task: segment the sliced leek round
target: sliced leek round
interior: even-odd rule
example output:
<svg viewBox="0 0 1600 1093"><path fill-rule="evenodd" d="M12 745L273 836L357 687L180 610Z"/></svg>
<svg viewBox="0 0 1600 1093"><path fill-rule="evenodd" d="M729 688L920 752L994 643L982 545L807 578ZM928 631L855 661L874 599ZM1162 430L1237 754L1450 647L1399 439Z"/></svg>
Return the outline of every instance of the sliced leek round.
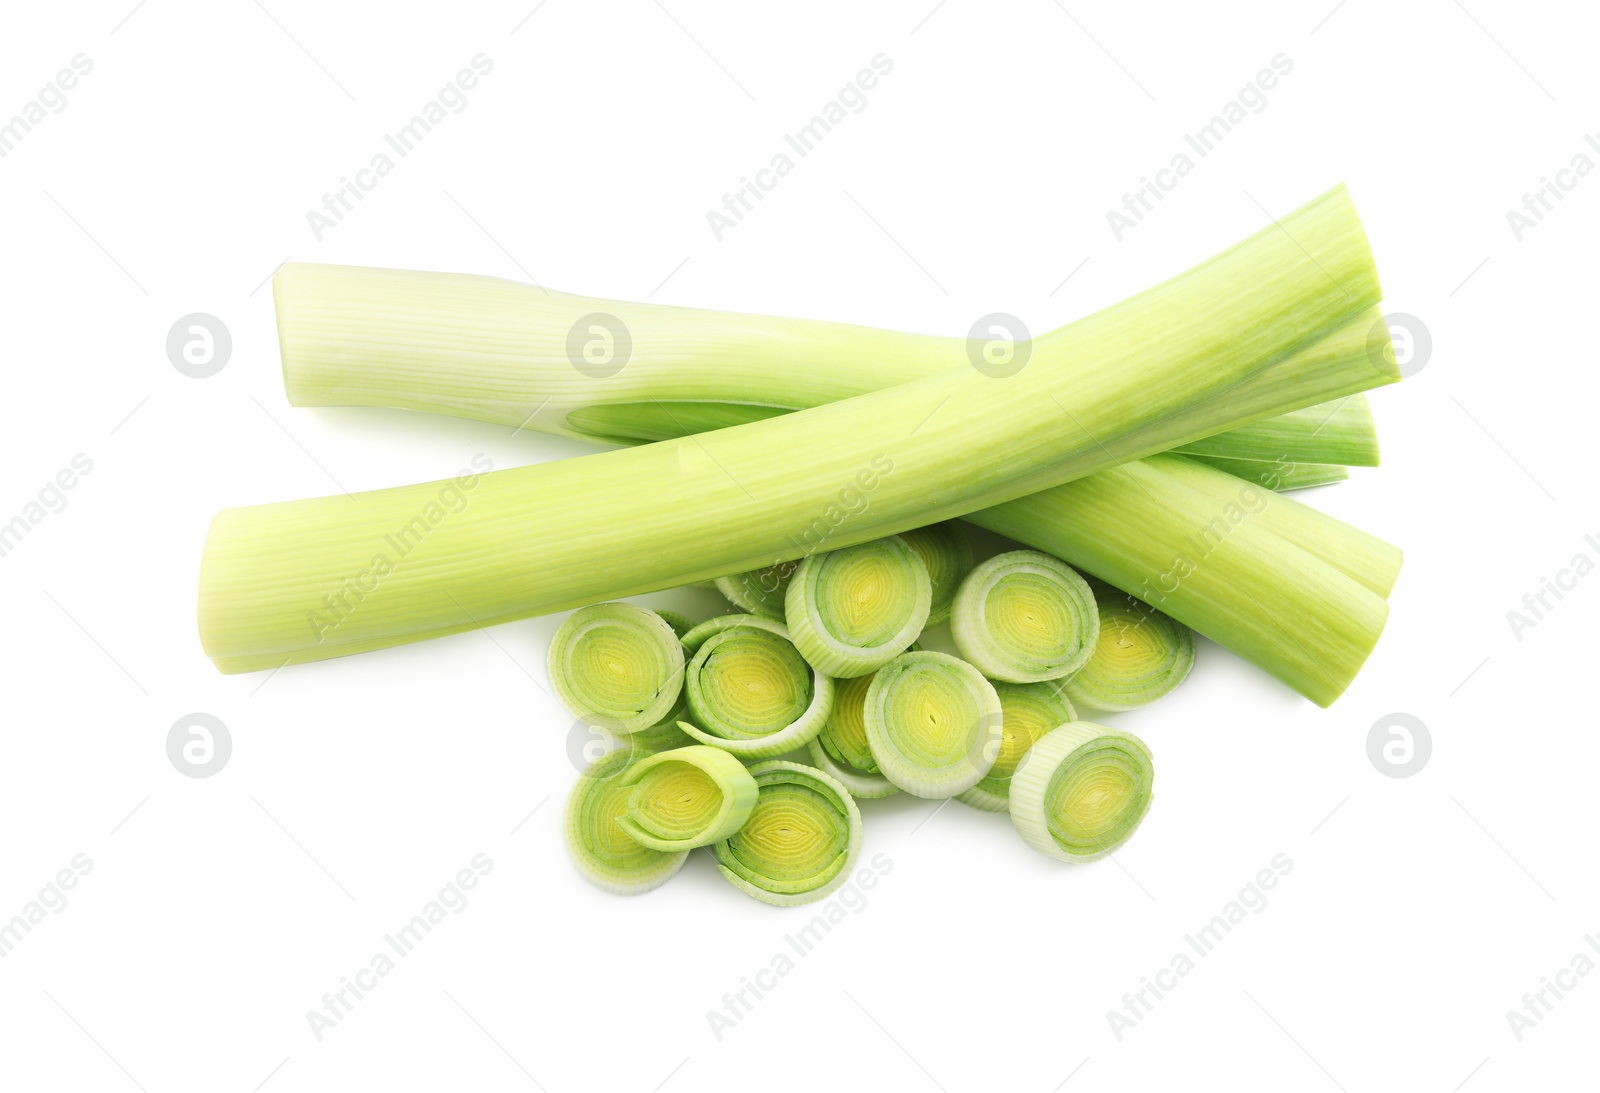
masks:
<svg viewBox="0 0 1600 1093"><path fill-rule="evenodd" d="M630 787L626 813L617 820L618 826L639 845L663 852L681 851L725 840L743 827L756 803L757 787L754 779L738 758L724 751L703 745L692 745L639 758L624 771L621 784Z"/></svg>
<svg viewBox="0 0 1600 1093"><path fill-rule="evenodd" d="M685 672L689 717L681 727L694 739L749 759L773 757L800 748L817 735L831 711L834 698L834 682L811 667L787 637L782 625L768 621L766 625L731 625L702 640Z"/></svg>
<svg viewBox="0 0 1600 1093"><path fill-rule="evenodd" d="M548 660L549 677L559 696L572 712L590 723L616 733L629 733L658 725L672 709L682 690L685 651L671 625L656 613L627 603L614 602L584 607L573 613L557 630L551 641Z"/></svg>
<svg viewBox="0 0 1600 1093"><path fill-rule="evenodd" d="M1020 550L998 555L977 566L962 583L956 597L951 620L953 639L962 656L989 678L1014 683L1027 683L1062 678L1081 668L1093 652L1100 627L1094 596L1084 577L1058 559L1038 551Z"/></svg>
<svg viewBox="0 0 1600 1093"><path fill-rule="evenodd" d="M974 786L956 797L961 802L986 811L999 812L1009 811L1010 782L1021 760L1036 741L1054 729L1077 719L1072 704L1062 695L1057 680L1029 684L993 683L1002 707L1002 729L1000 746L993 766Z"/></svg>
<svg viewBox="0 0 1600 1093"><path fill-rule="evenodd" d="M1010 813L1014 826L1032 848L1063 861L1088 863L1112 852L1130 837L1146 814L1153 798L1153 764L1149 748L1134 735L1080 720L1054 729L1038 740L1028 752L1011 780Z"/></svg>
<svg viewBox="0 0 1600 1093"><path fill-rule="evenodd" d="M718 578L714 581L716 589L735 606L744 611L760 616L777 620L784 619L786 591L798 562L786 561L758 570Z"/></svg>
<svg viewBox="0 0 1600 1093"><path fill-rule="evenodd" d="M1085 665L1065 681L1064 692L1073 702L1104 711L1125 711L1145 706L1173 690L1186 678L1194 662L1194 636L1188 627L1110 585L1098 581L1092 584L1101 623L1095 649Z"/></svg>
<svg viewBox="0 0 1600 1093"><path fill-rule="evenodd" d="M608 891L624 895L644 893L666 882L682 867L688 851L662 852L640 845L618 823L626 815L632 788L624 782L624 774L635 759L628 749L608 752L581 774L568 797L563 828L568 851L578 871L593 884Z"/></svg>
<svg viewBox="0 0 1600 1093"><path fill-rule="evenodd" d="M835 678L852 678L871 674L909 647L923 631L931 604L931 585L927 568L918 554L897 535L804 558L793 575L786 594L785 619L796 647L819 672Z"/></svg>
<svg viewBox="0 0 1600 1093"><path fill-rule="evenodd" d="M775 760L752 765L749 770L758 787L757 801L746 823L737 833L712 847L719 869L731 883L754 898L779 906L795 906L824 898L846 881L860 848L862 827L859 811L848 790L837 780L815 768L787 761Z"/></svg>
<svg viewBox="0 0 1600 1093"><path fill-rule="evenodd" d="M864 713L866 696L874 676L862 676L838 681L835 685L833 708L820 732L807 746L815 765L841 782L857 799L885 798L900 791L882 775L867 740Z"/></svg>
<svg viewBox="0 0 1600 1093"><path fill-rule="evenodd" d="M871 753L884 777L898 788L916 796L933 799L953 797L973 787L992 768L1001 744L1002 706L994 686L972 665L944 653L921 651L899 656L874 676L865 700L864 723Z"/></svg>
<svg viewBox="0 0 1600 1093"><path fill-rule="evenodd" d="M681 641L687 654L692 657L709 638L728 629L741 626L761 628L789 639L789 631L781 621L744 613L737 613L714 617L696 625L681 637Z"/></svg>
<svg viewBox="0 0 1600 1093"><path fill-rule="evenodd" d="M693 628L694 624L685 616L675 611L659 608L654 611L668 624L680 639Z"/></svg>
<svg viewBox="0 0 1600 1093"><path fill-rule="evenodd" d="M970 540L960 522L953 520L901 533L900 537L919 555L929 573L931 592L930 610L924 626L933 626L947 621L950 617L955 596L961 582L973 567L973 552Z"/></svg>

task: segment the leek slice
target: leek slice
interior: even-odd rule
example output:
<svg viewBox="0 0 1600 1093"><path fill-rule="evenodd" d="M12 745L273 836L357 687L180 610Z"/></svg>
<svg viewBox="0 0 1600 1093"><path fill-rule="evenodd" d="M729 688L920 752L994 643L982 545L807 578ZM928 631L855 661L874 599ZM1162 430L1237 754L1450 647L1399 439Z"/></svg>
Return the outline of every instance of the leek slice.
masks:
<svg viewBox="0 0 1600 1093"><path fill-rule="evenodd" d="M1035 742L1053 729L1076 719L1076 712L1055 681L1027 684L993 683L1002 705L1002 737L993 767L971 788L957 795L957 800L972 807L991 812L1008 812L1010 805L1010 782L1019 764Z"/></svg>
<svg viewBox="0 0 1600 1093"><path fill-rule="evenodd" d="M1131 836L1147 813L1153 798L1153 761L1147 745L1129 733L1082 721L1061 726L1044 735L1032 746L1011 780L1010 813L1014 825L1027 844L1040 852L1067 862L1089 862L1110 854Z"/></svg>
<svg viewBox="0 0 1600 1093"><path fill-rule="evenodd" d="M807 746L814 764L837 779L858 799L882 798L899 792L898 788L883 776L871 752L866 733L865 700L875 675L840 680L836 683L833 708L821 731Z"/></svg>
<svg viewBox="0 0 1600 1093"><path fill-rule="evenodd" d="M680 640L694 627L693 622L685 616L677 612L659 608L654 611L669 625Z"/></svg>
<svg viewBox="0 0 1600 1093"><path fill-rule="evenodd" d="M618 826L643 847L665 852L682 851L728 839L746 823L757 800L756 780L735 756L713 747L695 745L651 754L632 763L623 773L622 784L630 788L626 814L617 819Z"/></svg>
<svg viewBox="0 0 1600 1093"><path fill-rule="evenodd" d="M720 871L736 887L755 898L776 906L795 906L824 898L847 880L861 844L862 825L859 810L847 789L825 772L797 763L773 759L748 768L758 787L757 803L745 825L735 834L712 847Z"/></svg>
<svg viewBox="0 0 1600 1093"><path fill-rule="evenodd" d="M1374 467L1380 465L1376 428L1366 396L1359 393L1322 403L1174 447L1177 453L1277 462Z"/></svg>
<svg viewBox="0 0 1600 1093"><path fill-rule="evenodd" d="M1087 663L1064 682L1064 694L1074 702L1104 711L1125 711L1142 707L1173 691L1187 676L1194 662L1193 631L1161 612L1107 584L1096 581L1093 588L1100 619L1099 638Z"/></svg>
<svg viewBox="0 0 1600 1093"><path fill-rule="evenodd" d="M1280 493L1348 480L1348 472L1345 467L1336 465L1265 461L1193 454L1187 454L1186 458Z"/></svg>
<svg viewBox="0 0 1600 1093"><path fill-rule="evenodd" d="M932 596L929 574L919 554L897 535L804 558L794 573L786 594L786 620L794 642L806 660L820 672L835 678L852 678L870 674L906 650L919 637L928 617Z"/></svg>
<svg viewBox="0 0 1600 1093"><path fill-rule="evenodd" d="M955 600L951 623L953 640L963 656L989 678L1014 683L1038 682L1067 676L1082 666L1092 653L1100 629L1093 592L1082 576L1061 560L1038 551L1013 551L994 556L975 568L962 583Z"/></svg>
<svg viewBox="0 0 1600 1093"><path fill-rule="evenodd" d="M819 733L834 704L834 682L808 665L780 625L763 619L768 625L731 625L701 640L686 671L686 688L690 717L680 728L699 742L729 751L745 759L769 758L804 746Z"/></svg>
<svg viewBox="0 0 1600 1093"><path fill-rule="evenodd" d="M681 642L688 654L692 657L712 637L733 628L742 627L759 628L789 640L789 633L783 622L756 615L738 613L714 617L694 626L682 637Z"/></svg>
<svg viewBox="0 0 1600 1093"><path fill-rule="evenodd" d="M756 615L780 621L784 619L786 591L797 563L786 561L759 570L716 578L715 587L736 607Z"/></svg>
<svg viewBox="0 0 1600 1093"><path fill-rule="evenodd" d="M663 852L642 846L623 830L619 821L626 815L633 788L624 783L624 775L635 758L627 749L607 753L591 765L576 781L567 800L564 821L564 834L569 854L579 872L590 882L607 891L627 895L643 893L661 885L677 873L688 856L687 851Z"/></svg>
<svg viewBox="0 0 1600 1093"><path fill-rule="evenodd" d="M971 542L959 521L948 521L901 533L901 538L918 554L928 571L931 588L930 608L924 627L937 625L949 619L957 589L974 564Z"/></svg>
<svg viewBox="0 0 1600 1093"><path fill-rule="evenodd" d="M625 602L595 604L576 611L559 627L552 639L548 658L549 677L559 696L574 714L599 727L623 735L656 726L674 707L683 686L684 650L674 629L658 614Z"/></svg>
<svg viewBox="0 0 1600 1093"><path fill-rule="evenodd" d="M885 778L903 791L922 798L937 799L955 796L971 788L993 768L1002 740L1002 706L995 688L973 665L941 652L921 651L898 656L874 676L865 700L864 717L870 750Z"/></svg>
<svg viewBox="0 0 1600 1093"><path fill-rule="evenodd" d="M1250 413L1230 394L1367 310L1380 298L1370 253L1348 196L1341 187L1274 222L1236 246L1138 296L1033 340L1030 366L1002 381L963 367L832 404L680 440L406 487L226 510L213 519L201 568L199 616L203 647L224 672L253 670L371 650L770 565L814 550L813 527L832 545L847 546L1000 504L1287 408L1280 401L1352 382L1359 389L1385 383L1384 367L1367 355L1334 380L1297 371L1255 390L1272 404ZM518 292L498 304L537 328L532 356L511 351L496 333L493 348L527 371L531 356L555 363L571 326L571 297L548 296L565 323L527 310L530 297ZM804 324L739 318L728 326L794 342L793 355L823 361ZM894 355L895 335L860 335L836 356L840 371L874 359L874 345ZM770 363L751 357L750 376L771 379ZM284 327L287 353L303 331L292 321ZM678 335L707 317L684 311ZM982 432L983 459L973 459L969 438ZM644 365L643 338L627 370ZM663 382L684 397L682 375ZM1071 413L1041 413L1054 403Z"/></svg>

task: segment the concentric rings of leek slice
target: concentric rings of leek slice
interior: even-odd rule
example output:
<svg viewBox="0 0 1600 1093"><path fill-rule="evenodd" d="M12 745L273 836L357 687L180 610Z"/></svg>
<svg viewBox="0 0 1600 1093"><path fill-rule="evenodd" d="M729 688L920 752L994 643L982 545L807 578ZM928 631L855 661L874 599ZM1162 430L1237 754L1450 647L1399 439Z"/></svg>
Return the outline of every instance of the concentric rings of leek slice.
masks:
<svg viewBox="0 0 1600 1093"><path fill-rule="evenodd" d="M814 668L830 677L842 679L871 674L909 647L924 629L931 603L931 582L921 557L897 535L804 558L798 566L786 592L785 619L795 645Z"/></svg>
<svg viewBox="0 0 1600 1093"><path fill-rule="evenodd" d="M590 882L607 891L627 895L644 893L666 882L683 866L688 851L662 852L641 845L620 826L619 820L626 815L632 788L624 783L623 776L636 758L628 749L609 752L591 765L578 779L569 794L564 815L564 832L569 854L577 870Z"/></svg>
<svg viewBox="0 0 1600 1093"><path fill-rule="evenodd" d="M1021 550L1000 554L978 565L960 585L951 617L952 636L963 657L992 679L1016 683L1037 682L1069 676L1088 660L1096 645L1100 625L1094 595L1084 578L1060 560L1037 551Z"/></svg>
<svg viewBox="0 0 1600 1093"><path fill-rule="evenodd" d="M974 562L971 542L960 522L952 520L902 533L900 537L919 555L929 573L931 594L930 609L923 628L946 622L950 617L956 593L961 582L972 569Z"/></svg>
<svg viewBox="0 0 1600 1093"><path fill-rule="evenodd" d="M1110 854L1133 834L1147 813L1153 798L1153 762L1148 746L1132 734L1079 720L1050 731L1032 746L1011 780L1010 813L1014 826L1030 846L1050 856L1069 862L1089 862Z"/></svg>
<svg viewBox="0 0 1600 1093"><path fill-rule="evenodd" d="M992 768L1002 740L1002 706L995 688L974 666L944 653L921 651L898 656L874 676L865 700L864 716L870 751L885 778L903 791L929 799L949 798L972 788Z"/></svg>
<svg viewBox="0 0 1600 1093"><path fill-rule="evenodd" d="M1186 626L1105 582L1092 582L1100 620L1098 639L1087 663L1065 681L1065 693L1075 702L1104 711L1126 711L1145 706L1169 693L1182 683L1193 666L1195 651L1193 632Z"/></svg>
<svg viewBox="0 0 1600 1093"><path fill-rule="evenodd" d="M838 780L858 799L873 799L891 796L900 791L880 773L867 741L864 716L865 700L873 675L837 681L832 712L819 733L807 746L814 765Z"/></svg>
<svg viewBox="0 0 1600 1093"><path fill-rule="evenodd" d="M1072 705L1061 692L1058 680L1027 684L993 683L1002 706L1002 739L993 767L970 789L958 795L957 799L973 807L992 812L1009 811L1010 782L1020 762L1036 741L1052 730L1077 718Z"/></svg>
<svg viewBox="0 0 1600 1093"><path fill-rule="evenodd" d="M689 716L681 725L683 731L701 743L720 748L746 759L770 758L803 747L818 734L831 711L834 699L834 681L811 668L796 650L782 624L749 615L725 617L745 620L715 627L707 622L688 636L698 643L685 673Z"/></svg>
<svg viewBox="0 0 1600 1093"><path fill-rule="evenodd" d="M638 758L622 773L623 784L631 788L625 814L617 820L620 827L640 845L665 852L685 850L726 839L744 826L757 799L757 787L753 778L737 757L719 749L702 745L691 745Z"/></svg>
<svg viewBox="0 0 1600 1093"><path fill-rule="evenodd" d="M660 615L631 604L616 602L582 607L561 624L550 642L548 672L557 693L572 712L589 723L612 732L626 734L657 725L672 710L682 690L685 654L676 632Z"/></svg>
<svg viewBox="0 0 1600 1093"><path fill-rule="evenodd" d="M848 790L839 781L817 769L793 762L774 760L753 765L749 770L758 785L758 800L747 822L736 834L712 847L720 871L731 883L758 900L780 906L794 906L824 898L845 882L860 848L862 827L859 811Z"/></svg>

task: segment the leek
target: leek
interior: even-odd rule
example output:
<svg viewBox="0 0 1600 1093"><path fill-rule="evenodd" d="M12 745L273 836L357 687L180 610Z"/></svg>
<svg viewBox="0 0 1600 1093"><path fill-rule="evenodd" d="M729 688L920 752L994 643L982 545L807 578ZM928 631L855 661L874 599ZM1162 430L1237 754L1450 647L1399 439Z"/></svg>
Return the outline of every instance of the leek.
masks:
<svg viewBox="0 0 1600 1093"><path fill-rule="evenodd" d="M1194 638L1189 628L1104 582L1096 582L1093 589L1100 620L1098 639L1088 662L1064 682L1064 694L1075 703L1106 711L1125 711L1142 707L1171 692L1186 678L1194 662Z"/></svg>
<svg viewBox="0 0 1600 1093"><path fill-rule="evenodd" d="M1100 628L1094 597L1089 585L1077 572L1058 559L1037 551L1011 551L992 557L974 569L961 583L952 612L952 636L963 657L991 679L1015 683L1039 682L1068 676L1082 666L1093 652Z"/></svg>
<svg viewBox="0 0 1600 1093"><path fill-rule="evenodd" d="M1380 463L1375 424L1366 397L1360 393L1318 404L1175 447L1179 453L1261 461L1375 467Z"/></svg>
<svg viewBox="0 0 1600 1093"><path fill-rule="evenodd" d="M1057 728L1041 737L1028 752L1011 781L1010 814L1014 825L1028 845L1044 854L1069 862L1091 862L1111 853L1134 833L1153 801L1153 762L1148 748L1134 735L1080 720Z"/></svg>
<svg viewBox="0 0 1600 1093"><path fill-rule="evenodd" d="M594 604L574 612L555 632L548 651L548 675L559 696L573 713L596 726L622 735L658 725L676 704L683 685L684 649L670 624L655 613L628 603Z"/></svg>
<svg viewBox="0 0 1600 1093"><path fill-rule="evenodd" d="M750 817L758 792L754 778L739 760L725 751L700 744L649 755L631 764L623 773L620 785L629 788L626 813L617 819L618 826L639 845L663 852L682 851L725 840L741 829Z"/></svg>
<svg viewBox="0 0 1600 1093"><path fill-rule="evenodd" d="M786 592L785 617L798 650L820 672L836 678L852 678L871 674L908 648L922 632L931 606L931 584L928 571L919 554L897 535L803 558L796 570Z"/></svg>
<svg viewBox="0 0 1600 1093"><path fill-rule="evenodd" d="M847 789L824 772L793 762L772 759L748 768L759 789L755 807L742 829L712 847L720 872L736 887L755 898L779 906L794 906L822 899L843 884L860 849L862 826L859 810Z"/></svg>
<svg viewBox="0 0 1600 1093"><path fill-rule="evenodd" d="M995 687L971 664L940 652L922 651L902 654L875 675L865 698L864 721L870 751L884 777L898 788L915 796L936 799L954 797L976 785L993 768L1002 739L1002 706Z"/></svg>
<svg viewBox="0 0 1600 1093"><path fill-rule="evenodd" d="M1002 715L1002 738L993 766L973 787L957 795L956 799L975 808L992 812L1008 812L1010 805L1010 781L1023 758L1036 741L1052 730L1077 719L1073 706L1053 682L1022 684L995 682L994 686L1000 700Z"/></svg>
<svg viewBox="0 0 1600 1093"><path fill-rule="evenodd" d="M744 611L771 619L780 620L784 618L785 594L796 564L790 561L747 573L716 577L714 585L733 605Z"/></svg>
<svg viewBox="0 0 1600 1093"><path fill-rule="evenodd" d="M925 626L939 625L949 619L958 587L974 564L971 542L959 521L949 521L904 532L899 536L918 554L928 571L931 590L930 608Z"/></svg>
<svg viewBox="0 0 1600 1093"><path fill-rule="evenodd" d="M1189 459L1277 492L1284 492L1330 484L1347 480L1348 474L1346 467L1336 465L1297 463L1278 461L1271 462L1227 457L1188 454Z"/></svg>
<svg viewBox="0 0 1600 1093"><path fill-rule="evenodd" d="M1341 187L1205 263L1132 299L1035 340L1029 367L1003 382L963 369L700 437L419 486L222 511L212 524L201 572L200 620L203 646L224 671L244 671L368 650L775 564L816 550L809 534L827 531L829 547L849 546L1023 497L1110 466L1297 405L1385 380L1369 357L1361 379L1352 365L1315 354L1286 373L1262 373L1368 309L1380 295L1363 234ZM871 338L863 335L838 361L873 359ZM771 320L769 337L791 337L804 326ZM870 492L870 506L856 514L846 504ZM984 435L982 459L974 459L969 441ZM796 352L832 359L812 343ZM385 552L398 532L407 549ZM763 361L750 374L771 375ZM1063 414L1039 412L1054 402Z"/></svg>
<svg viewBox="0 0 1600 1093"><path fill-rule="evenodd" d="M819 733L833 706L834 682L806 663L779 623L764 625L730 625L701 640L686 671L685 687L690 715L679 727L698 742L728 751L746 759L771 758L802 747Z"/></svg>
<svg viewBox="0 0 1600 1093"><path fill-rule="evenodd" d="M687 857L687 851L663 852L642 846L619 825L626 815L633 788L624 782L624 775L635 759L628 749L608 752L581 774L569 794L564 819L565 841L574 865L585 878L600 888L619 894L639 894L660 886L678 872Z"/></svg>

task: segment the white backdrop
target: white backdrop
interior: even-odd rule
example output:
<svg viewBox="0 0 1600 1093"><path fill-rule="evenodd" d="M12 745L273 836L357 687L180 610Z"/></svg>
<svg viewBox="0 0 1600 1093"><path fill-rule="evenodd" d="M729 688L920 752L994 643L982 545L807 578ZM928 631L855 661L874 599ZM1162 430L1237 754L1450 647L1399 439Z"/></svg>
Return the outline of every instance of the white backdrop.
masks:
<svg viewBox="0 0 1600 1093"><path fill-rule="evenodd" d="M1519 635L1506 616L1581 555L1600 561L1600 513L1592 487L1594 256L1600 177L1559 171L1600 157L1590 12L1493 0L1160 5L1038 0L757 5L688 0L430 5L124 2L13 6L0 36L0 114L29 122L0 135L0 309L7 383L0 518L28 524L2 557L8 710L0 775L0 920L45 908L0 958L0 1081L9 1087L180 1090L287 1088L804 1089L825 1081L945 1089L1156 1089L1204 1074L1246 1089L1513 1089L1588 1076L1600 976L1556 975L1600 942L1600 891L1592 866L1598 744L1591 683L1600 579L1581 578ZM543 654L555 617L267 675L220 676L200 651L194 624L196 565L217 508L441 478L481 451L501 466L581 454L585 445L468 422L368 409L293 410L283 398L268 278L284 258L490 273L601 296L834 319L960 335L978 315L1008 310L1043 331L1178 272L1343 179L1364 214L1392 310L1432 340L1424 368L1374 397L1386 465L1303 497L1406 548L1387 635L1347 697L1320 711L1208 642L1187 685L1154 708L1105 719L1145 736L1159 761L1157 804L1116 860L1069 868L1028 851L1004 818L900 798L869 807L865 853L893 865L859 906L719 1040L707 1020L808 918L745 899L699 854L672 884L634 901L590 889L564 860L559 805L573 778L565 713L545 692ZM892 68L743 220L717 237L706 216L880 53ZM1107 1018L1278 855L1293 865L1252 914L1120 1039ZM477 878L464 903L319 1040L307 1018L465 867ZM476 57L488 73L332 227L307 218ZM226 324L232 355L210 379L180 375L165 352L169 328L197 311ZM233 752L211 777L186 776L168 759L168 728L195 711L225 724ZM1421 719L1433 748L1420 773L1396 779L1368 759L1368 731L1393 712ZM1195 167L1119 240L1106 214L1186 149ZM1185 142L1277 59L1278 79L1204 158ZM1563 198L1529 227L1507 217L1549 179ZM1506 1017L1549 982L1571 984L1520 1027ZM709 592L645 598L709 615Z"/></svg>

